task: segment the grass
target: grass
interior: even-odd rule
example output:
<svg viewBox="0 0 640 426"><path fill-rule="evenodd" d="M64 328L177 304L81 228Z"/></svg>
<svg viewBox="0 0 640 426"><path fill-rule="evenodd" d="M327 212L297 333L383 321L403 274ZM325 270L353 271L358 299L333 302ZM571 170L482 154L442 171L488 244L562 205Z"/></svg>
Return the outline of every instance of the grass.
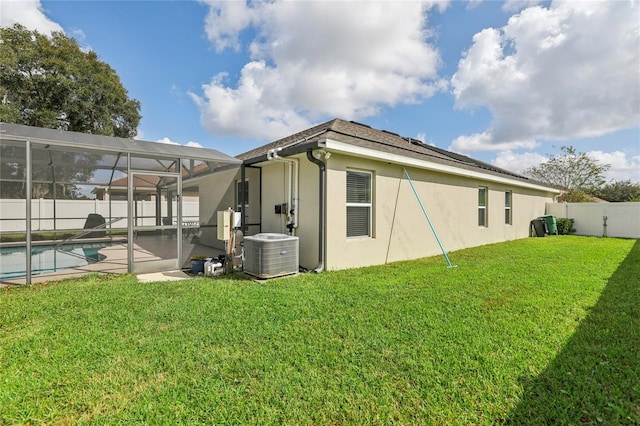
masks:
<svg viewBox="0 0 640 426"><path fill-rule="evenodd" d="M446 269L441 257L360 269L306 275L257 283L251 281L199 278L177 282L141 284L132 276L98 276L0 291L0 424L117 424L121 423L188 424L627 424L640 424L640 241L566 236L522 240L450 253L456 269Z"/></svg>

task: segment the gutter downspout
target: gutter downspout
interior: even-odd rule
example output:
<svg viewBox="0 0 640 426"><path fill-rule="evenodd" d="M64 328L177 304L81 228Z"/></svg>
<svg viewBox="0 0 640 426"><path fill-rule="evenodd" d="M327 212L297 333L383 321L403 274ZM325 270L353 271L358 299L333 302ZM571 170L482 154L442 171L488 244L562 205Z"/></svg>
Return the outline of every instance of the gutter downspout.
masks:
<svg viewBox="0 0 640 426"><path fill-rule="evenodd" d="M318 265L314 272L319 273L325 269L325 242L326 238L325 215L325 187L326 167L324 162L313 156L312 149L306 151L307 159L318 166L319 170L319 190L318 188L319 196L319 207L318 218L319 226Z"/></svg>

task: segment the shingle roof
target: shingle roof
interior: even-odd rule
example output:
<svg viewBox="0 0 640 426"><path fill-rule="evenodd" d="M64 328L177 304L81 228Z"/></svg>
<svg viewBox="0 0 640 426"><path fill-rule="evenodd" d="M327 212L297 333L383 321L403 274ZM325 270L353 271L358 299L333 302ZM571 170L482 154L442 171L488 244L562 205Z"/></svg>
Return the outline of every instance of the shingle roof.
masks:
<svg viewBox="0 0 640 426"><path fill-rule="evenodd" d="M239 159L250 162L266 157L268 151L275 148L287 149L288 154L296 153L296 147L308 147L309 143L327 139L388 153L456 167L465 169L481 171L485 173L504 176L531 183L539 183L525 177L482 161L463 155L425 144L418 140L412 138L404 137L390 131L374 129L367 125L355 122L335 119L251 150L237 156Z"/></svg>
<svg viewBox="0 0 640 426"><path fill-rule="evenodd" d="M275 148L292 147L292 148L305 142L314 141L312 140L318 141L323 134L330 130L335 123L343 120L335 119L334 120L324 123L275 141L238 155L236 158L244 161L258 158L266 155L268 151Z"/></svg>

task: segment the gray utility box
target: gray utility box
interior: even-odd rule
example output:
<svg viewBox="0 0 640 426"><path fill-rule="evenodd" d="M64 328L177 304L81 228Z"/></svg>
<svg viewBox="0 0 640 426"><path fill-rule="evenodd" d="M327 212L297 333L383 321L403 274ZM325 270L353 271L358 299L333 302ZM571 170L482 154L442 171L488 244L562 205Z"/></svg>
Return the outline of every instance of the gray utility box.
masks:
<svg viewBox="0 0 640 426"><path fill-rule="evenodd" d="M284 234L270 233L260 233L255 235L244 237L244 247L245 259L244 272L251 275L261 278L270 278L297 273L299 269L299 241L298 237Z"/></svg>

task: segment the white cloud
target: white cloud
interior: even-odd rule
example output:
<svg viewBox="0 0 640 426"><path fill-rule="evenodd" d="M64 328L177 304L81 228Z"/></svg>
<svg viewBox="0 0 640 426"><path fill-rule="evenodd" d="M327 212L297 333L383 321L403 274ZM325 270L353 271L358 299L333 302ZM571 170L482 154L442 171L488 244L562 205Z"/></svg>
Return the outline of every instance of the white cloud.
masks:
<svg viewBox="0 0 640 426"><path fill-rule="evenodd" d="M174 141L167 137L164 137L160 139L155 142L166 144L176 145L180 145L180 143Z"/></svg>
<svg viewBox="0 0 640 426"><path fill-rule="evenodd" d="M214 43L218 52L225 50L227 48L240 49L239 34L242 30L251 25L255 18L254 9L250 7L243 1L212 0L201 2L210 5L209 11L205 19L205 30L209 39Z"/></svg>
<svg viewBox="0 0 640 426"><path fill-rule="evenodd" d="M543 3L543 0L505 0L505 1L501 9L508 12L514 12L533 6Z"/></svg>
<svg viewBox="0 0 640 426"><path fill-rule="evenodd" d="M276 0L272 2L230 2L209 1L210 10L205 23L208 37L218 50L229 48L240 49L241 33L249 28L256 32L248 47L252 60L244 66L237 82L229 82L226 74L215 75L209 84L204 85L201 94L189 93L201 110L201 122L212 133L259 138L275 138L302 129L318 119L336 116L347 119L357 119L376 114L381 107L419 102L447 85L438 80L439 54L427 41L430 34L426 28L426 14L437 3L419 2L293 2ZM439 2L436 7L443 9L447 3Z"/></svg>
<svg viewBox="0 0 640 426"><path fill-rule="evenodd" d="M556 140L596 136L638 125L640 113L640 86L638 82L638 70L640 66L640 31L638 2L577 2L553 2L549 8L531 7L511 17L505 27L485 29L474 36L473 44L460 61L457 71L451 80L457 108L488 107L494 117L487 131L478 134L460 137L453 143L452 148L465 151L514 149L519 146L529 146L537 139Z"/></svg>
<svg viewBox="0 0 640 426"><path fill-rule="evenodd" d="M483 151L501 151L519 149L533 149L539 145L534 139L524 140L516 140L500 142L495 142L495 138L492 132L483 132L483 133L468 135L461 135L452 142L449 148L450 150L463 153Z"/></svg>
<svg viewBox="0 0 640 426"><path fill-rule="evenodd" d="M611 166L609 170L605 173L605 178L608 180L626 180L628 179L634 182L640 182L640 155L629 155L622 151L605 152L601 151L590 151L586 153L590 156L589 157L597 161L601 164L610 164Z"/></svg>
<svg viewBox="0 0 640 426"><path fill-rule="evenodd" d="M133 139L136 140L145 140L144 133L140 128L138 128L136 134Z"/></svg>
<svg viewBox="0 0 640 426"><path fill-rule="evenodd" d="M184 145L178 142L176 142L167 137L164 137L156 141L156 142L165 144L178 145L193 147L203 148L203 144L202 146L199 142L190 141L185 144Z"/></svg>
<svg viewBox="0 0 640 426"><path fill-rule="evenodd" d="M520 154L509 151L504 151L498 153L491 163L496 166L516 173L521 173L530 167L538 165L548 160L546 156L533 152L528 152Z"/></svg>
<svg viewBox="0 0 640 426"><path fill-rule="evenodd" d="M76 28L71 31L72 36L80 43L84 43L86 39L86 35L84 31L82 29Z"/></svg>
<svg viewBox="0 0 640 426"><path fill-rule="evenodd" d="M606 181L617 180L625 180L629 179L634 182L640 182L640 155L629 155L622 151L605 152L601 151L588 151L586 155L602 164L608 164L612 167L604 173ZM517 173L521 173L526 169L533 166L537 166L549 159L547 157L534 152L516 153L508 151L498 153L491 163L496 166Z"/></svg>
<svg viewBox="0 0 640 426"><path fill-rule="evenodd" d="M0 0L0 26L5 27L12 26L17 23L22 25L31 30L37 30L41 33L49 35L54 31L64 32L60 25L46 17L41 4L40 0Z"/></svg>
<svg viewBox="0 0 640 426"><path fill-rule="evenodd" d="M77 28L75 28L71 30L71 36L77 41L79 45L81 50L85 53L87 53L93 50L91 46L92 45L87 44L86 41L86 36L85 32L81 29Z"/></svg>
<svg viewBox="0 0 640 426"><path fill-rule="evenodd" d="M479 6L483 1L484 0L467 0L467 9L470 10L471 10Z"/></svg>
<svg viewBox="0 0 640 426"><path fill-rule="evenodd" d="M427 135L427 134L423 132L419 132L414 138L420 141L424 144L436 147L436 145L432 140L428 140Z"/></svg>

